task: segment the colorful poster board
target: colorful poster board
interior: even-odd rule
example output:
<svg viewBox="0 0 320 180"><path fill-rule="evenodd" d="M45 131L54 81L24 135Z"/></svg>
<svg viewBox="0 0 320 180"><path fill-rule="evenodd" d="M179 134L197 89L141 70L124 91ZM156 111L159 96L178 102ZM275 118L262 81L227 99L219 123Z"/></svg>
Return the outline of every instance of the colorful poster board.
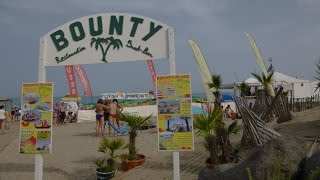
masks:
<svg viewBox="0 0 320 180"><path fill-rule="evenodd" d="M192 107L192 98L190 78L190 74L178 74L174 75L167 75L157 76L157 83L156 81L157 89L158 125L158 151L190 151L194 150L193 128Z"/></svg>
<svg viewBox="0 0 320 180"><path fill-rule="evenodd" d="M52 147L52 134L53 104L53 83L45 82L47 83L24 83L22 86L22 105L21 109L22 113L22 118L20 122L20 141L19 148L21 154L42 154L51 153Z"/></svg>

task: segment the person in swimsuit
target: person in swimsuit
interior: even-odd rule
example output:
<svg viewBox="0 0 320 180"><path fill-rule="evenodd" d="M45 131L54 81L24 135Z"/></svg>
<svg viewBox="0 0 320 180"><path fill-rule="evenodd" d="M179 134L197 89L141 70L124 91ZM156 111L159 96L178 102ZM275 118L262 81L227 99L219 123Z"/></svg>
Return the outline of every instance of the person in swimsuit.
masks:
<svg viewBox="0 0 320 180"><path fill-rule="evenodd" d="M116 123L119 129L120 125L119 122L117 118L117 113L121 113L122 111L122 107L118 105L118 103L117 99L113 99L113 100L109 107L110 107L109 114L110 112L110 114L109 118L112 123L114 124Z"/></svg>
<svg viewBox="0 0 320 180"><path fill-rule="evenodd" d="M109 104L110 106L110 100L105 100L105 104L106 108L104 110L104 129L107 122L108 124L109 120L110 112L109 114L110 109ZM109 134L111 134L111 128L110 123L108 126Z"/></svg>
<svg viewBox="0 0 320 180"><path fill-rule="evenodd" d="M60 122L61 124L65 124L64 119L65 121L66 115L66 111L65 113L66 109L64 105L64 102L60 102L62 103L59 105L59 114Z"/></svg>
<svg viewBox="0 0 320 180"><path fill-rule="evenodd" d="M16 119L16 111L15 107L12 107L11 110L11 117L12 121L15 121Z"/></svg>
<svg viewBox="0 0 320 180"><path fill-rule="evenodd" d="M54 111L53 109L54 112L54 116L55 122L58 126L59 122L59 105L57 102L54 107Z"/></svg>
<svg viewBox="0 0 320 180"><path fill-rule="evenodd" d="M95 113L96 111L96 136L104 135L104 109L108 109L107 108L103 103L103 100L101 99L100 98L97 102L96 108Z"/></svg>

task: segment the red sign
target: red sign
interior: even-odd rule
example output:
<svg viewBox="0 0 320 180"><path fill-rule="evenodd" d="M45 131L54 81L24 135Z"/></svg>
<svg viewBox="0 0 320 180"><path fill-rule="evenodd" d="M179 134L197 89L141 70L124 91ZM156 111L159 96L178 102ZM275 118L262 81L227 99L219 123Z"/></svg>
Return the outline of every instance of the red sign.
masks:
<svg viewBox="0 0 320 180"><path fill-rule="evenodd" d="M153 81L154 87L156 87L156 75L154 67L153 62L152 60L147 60L147 62L151 76Z"/></svg>
<svg viewBox="0 0 320 180"><path fill-rule="evenodd" d="M70 96L78 96L77 88L76 83L76 81L74 73L73 66L71 65L67 65L66 67L65 65L65 70L67 79L68 81L70 93Z"/></svg>

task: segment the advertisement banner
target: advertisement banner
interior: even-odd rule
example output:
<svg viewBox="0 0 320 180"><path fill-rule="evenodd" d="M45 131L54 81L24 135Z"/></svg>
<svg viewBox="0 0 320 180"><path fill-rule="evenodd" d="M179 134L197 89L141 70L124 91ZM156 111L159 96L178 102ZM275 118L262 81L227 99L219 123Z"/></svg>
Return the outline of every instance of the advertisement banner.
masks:
<svg viewBox="0 0 320 180"><path fill-rule="evenodd" d="M82 66L80 65L74 65L74 68L78 77L78 78L82 85L84 90L84 96L92 96L91 88L89 80Z"/></svg>
<svg viewBox="0 0 320 180"><path fill-rule="evenodd" d="M68 82L70 92L70 96L78 96L77 87L76 85L76 81L74 73L73 67L72 65L68 65L66 66L65 67L65 71Z"/></svg>
<svg viewBox="0 0 320 180"><path fill-rule="evenodd" d="M126 99L154 99L155 97L154 95L147 93L126 93Z"/></svg>
<svg viewBox="0 0 320 180"><path fill-rule="evenodd" d="M110 100L115 99L125 99L126 95L125 97L125 93L119 93L121 92L117 93L102 93L101 96L102 99L112 99Z"/></svg>
<svg viewBox="0 0 320 180"><path fill-rule="evenodd" d="M190 151L194 150L193 130L192 107L191 103L192 103L191 87L190 76L189 74L179 74L175 75L171 75L157 76L157 96L158 118L158 151Z"/></svg>
<svg viewBox="0 0 320 180"><path fill-rule="evenodd" d="M52 125L53 113L52 109L53 105L53 83L24 83L22 86L22 105L21 109L22 119L20 122L20 139L19 148L21 154L40 154L51 153L52 149Z"/></svg>

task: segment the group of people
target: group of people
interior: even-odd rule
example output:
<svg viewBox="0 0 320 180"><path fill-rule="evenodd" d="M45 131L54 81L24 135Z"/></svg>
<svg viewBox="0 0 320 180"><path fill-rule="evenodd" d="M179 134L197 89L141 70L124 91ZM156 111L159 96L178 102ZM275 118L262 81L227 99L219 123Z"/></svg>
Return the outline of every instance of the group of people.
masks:
<svg viewBox="0 0 320 180"><path fill-rule="evenodd" d="M119 120L117 118L117 114L121 113L123 110L123 109L119 104L117 99L113 99L112 101L99 99L97 102L96 109L95 107L96 117L96 136L103 136L104 134L105 128L105 124L108 123L108 126L109 134L111 134L111 126L113 125L115 127L119 128L120 126Z"/></svg>
<svg viewBox="0 0 320 180"><path fill-rule="evenodd" d="M59 103L61 104L57 103L55 104L54 109L54 115L55 123L58 125L63 125L67 123L65 122L71 122L72 116L73 118L74 113L71 106L66 104L63 102Z"/></svg>
<svg viewBox="0 0 320 180"><path fill-rule="evenodd" d="M12 107L11 110L11 117L12 121L19 121L19 118L21 114L19 111L19 109L15 107Z"/></svg>

